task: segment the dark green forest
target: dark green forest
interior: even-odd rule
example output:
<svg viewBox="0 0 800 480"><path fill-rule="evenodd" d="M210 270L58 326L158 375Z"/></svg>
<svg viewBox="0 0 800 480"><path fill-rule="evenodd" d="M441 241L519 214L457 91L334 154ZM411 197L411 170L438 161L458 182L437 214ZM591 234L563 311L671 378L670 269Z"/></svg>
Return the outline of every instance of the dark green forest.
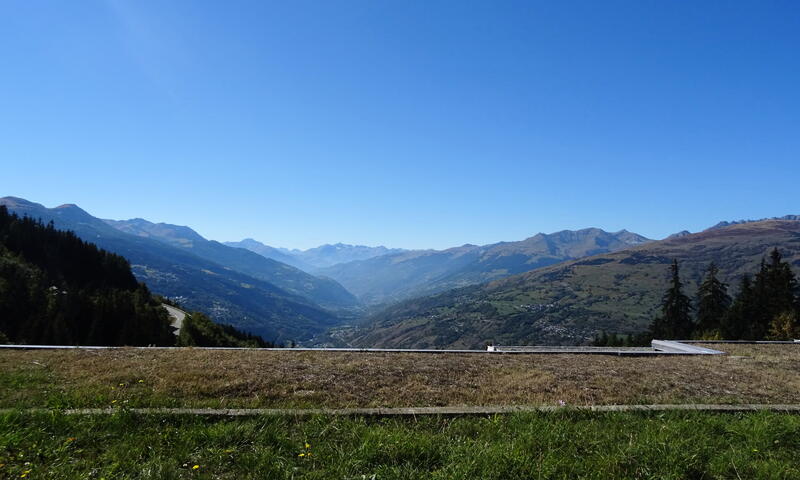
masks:
<svg viewBox="0 0 800 480"><path fill-rule="evenodd" d="M72 232L57 230L52 223L44 224L38 220L9 213L5 206L0 205L0 340L20 344L139 346L171 346L177 344L168 313L143 283L137 282L126 259L82 240ZM185 345L210 346L267 346L261 338L236 331L233 327L216 325L201 314L194 314L178 342Z"/></svg>
<svg viewBox="0 0 800 480"><path fill-rule="evenodd" d="M10 214L4 206L0 206L0 329L10 342L32 344L101 345L173 345L174 339L167 312L153 298L146 286L137 282L126 259L101 249L78 238L74 233L57 230L52 223L45 225L37 220Z"/></svg>

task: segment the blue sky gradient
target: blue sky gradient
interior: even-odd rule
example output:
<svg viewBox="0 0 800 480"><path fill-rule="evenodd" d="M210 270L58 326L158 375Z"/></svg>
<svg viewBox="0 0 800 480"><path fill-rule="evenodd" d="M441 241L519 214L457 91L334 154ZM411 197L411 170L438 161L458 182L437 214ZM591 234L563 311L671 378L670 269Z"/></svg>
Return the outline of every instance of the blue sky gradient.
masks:
<svg viewBox="0 0 800 480"><path fill-rule="evenodd" d="M800 214L800 4L792 1L606 1L602 2L344 1L45 1L11 0L0 3L0 195L20 196L50 206L75 202L96 216L119 219L137 217L191 226L207 237L223 241L252 237L272 245L305 248L335 241L409 248L433 248L521 239L536 233L596 226L609 230L628 229L657 239L684 228L695 231L722 220Z"/></svg>

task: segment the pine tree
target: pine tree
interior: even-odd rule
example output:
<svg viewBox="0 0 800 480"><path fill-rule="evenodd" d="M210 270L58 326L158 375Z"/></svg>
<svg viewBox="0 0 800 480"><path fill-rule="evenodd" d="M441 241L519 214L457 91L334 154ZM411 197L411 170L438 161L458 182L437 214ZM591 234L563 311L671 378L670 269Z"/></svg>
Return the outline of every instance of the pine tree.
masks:
<svg viewBox="0 0 800 480"><path fill-rule="evenodd" d="M669 288L663 297L661 306L662 312L660 316L655 319L651 325L651 333L654 338L675 339L687 338L691 335L693 328L693 324L690 316L691 304L689 297L683 293L683 285L680 279L678 261L674 259L670 269L671 279Z"/></svg>
<svg viewBox="0 0 800 480"><path fill-rule="evenodd" d="M719 271L717 266L712 261L708 268L706 276L698 289L697 302L697 332L698 336L707 336L720 333L722 321L729 308L731 303L731 299L727 292L727 285L718 279L717 276Z"/></svg>
<svg viewBox="0 0 800 480"><path fill-rule="evenodd" d="M764 339L768 334L773 322L780 314L796 312L797 306L796 292L797 288L797 280L788 263L782 260L782 256L778 249L774 248L770 254L769 262L762 260L759 272L756 276L755 289L756 301L756 310L751 335L754 339Z"/></svg>
<svg viewBox="0 0 800 480"><path fill-rule="evenodd" d="M722 336L726 339L737 340L755 339L751 325L753 321L757 316L757 308L755 288L749 275L744 275L741 279L738 292L731 306L723 320L721 331Z"/></svg>
<svg viewBox="0 0 800 480"><path fill-rule="evenodd" d="M753 287L753 314L750 321L748 339L759 340L765 338L768 331L771 318L770 314L767 309L768 297L767 279L768 275L768 270L766 260L762 258L759 269L755 276Z"/></svg>

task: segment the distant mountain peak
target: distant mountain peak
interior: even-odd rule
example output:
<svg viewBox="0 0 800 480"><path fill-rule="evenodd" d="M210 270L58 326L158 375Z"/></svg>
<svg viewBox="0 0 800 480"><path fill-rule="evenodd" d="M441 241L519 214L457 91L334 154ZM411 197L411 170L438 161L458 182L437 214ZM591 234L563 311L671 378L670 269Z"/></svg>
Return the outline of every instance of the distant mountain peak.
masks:
<svg viewBox="0 0 800 480"><path fill-rule="evenodd" d="M681 231L670 235L665 239L671 239L684 237L692 234L691 233L691 232L687 230L683 230Z"/></svg>
<svg viewBox="0 0 800 480"><path fill-rule="evenodd" d="M170 244L182 247L188 247L192 245L192 242L201 242L206 240L201 235L188 226L183 226L164 223L154 223L142 218L134 218L127 220L103 220L108 224L120 231L142 237L152 237Z"/></svg>
<svg viewBox="0 0 800 480"><path fill-rule="evenodd" d="M7 196L0 198L0 203L10 207L10 206L25 207L41 208L45 208L43 205L33 202L27 200L19 197Z"/></svg>
<svg viewBox="0 0 800 480"><path fill-rule="evenodd" d="M706 230L711 230L741 224L752 223L769 220L800 221L800 215L790 215L792 214L779 217L770 217L758 219L744 219L740 220L728 221L721 221L714 225Z"/></svg>

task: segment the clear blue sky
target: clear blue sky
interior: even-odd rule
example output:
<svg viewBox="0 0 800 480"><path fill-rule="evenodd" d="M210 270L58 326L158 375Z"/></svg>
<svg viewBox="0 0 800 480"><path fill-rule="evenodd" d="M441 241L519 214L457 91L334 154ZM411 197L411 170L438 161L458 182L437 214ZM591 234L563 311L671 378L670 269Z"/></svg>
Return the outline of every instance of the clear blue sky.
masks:
<svg viewBox="0 0 800 480"><path fill-rule="evenodd" d="M75 202L96 216L118 219L136 217L191 226L210 239L235 240L250 236L275 246L306 247L336 241L415 248L522 239L534 233L595 226L611 230L626 228L657 239L681 229L698 230L724 219L756 218L800 212L800 2L790 1L426 1L61 1L5 0L0 5L0 195L18 195L49 206Z"/></svg>

